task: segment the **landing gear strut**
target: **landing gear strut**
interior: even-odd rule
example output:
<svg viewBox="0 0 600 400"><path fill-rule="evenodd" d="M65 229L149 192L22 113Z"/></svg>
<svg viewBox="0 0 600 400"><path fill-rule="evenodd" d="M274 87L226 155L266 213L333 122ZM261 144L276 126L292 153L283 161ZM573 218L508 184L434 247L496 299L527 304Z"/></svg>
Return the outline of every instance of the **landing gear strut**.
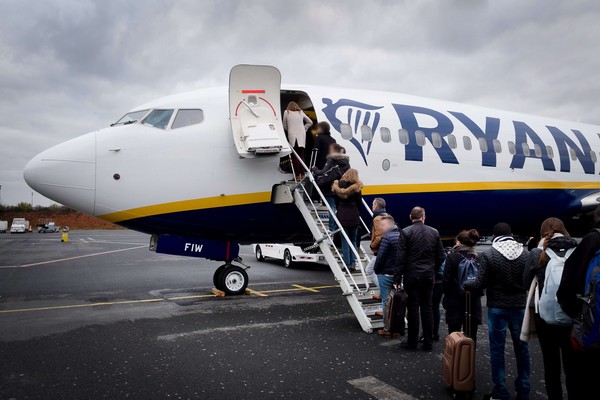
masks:
<svg viewBox="0 0 600 400"><path fill-rule="evenodd" d="M224 292L228 295L237 295L245 293L249 280L248 275L245 270L246 269L229 262L219 267L215 272L213 278L213 282L216 288Z"/></svg>

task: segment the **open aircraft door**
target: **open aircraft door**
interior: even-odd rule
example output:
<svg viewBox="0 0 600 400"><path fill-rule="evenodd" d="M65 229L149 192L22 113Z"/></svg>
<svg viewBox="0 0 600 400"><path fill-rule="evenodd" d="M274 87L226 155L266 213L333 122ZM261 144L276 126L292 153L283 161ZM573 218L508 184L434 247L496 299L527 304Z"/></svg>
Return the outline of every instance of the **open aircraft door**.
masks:
<svg viewBox="0 0 600 400"><path fill-rule="evenodd" d="M237 65L230 71L229 88L229 96L230 118L235 146L239 155L244 158L252 158L260 155L264 156L275 155L279 157L290 154L291 150L284 131L280 114L280 97L281 75L279 70L272 66L248 65Z"/></svg>

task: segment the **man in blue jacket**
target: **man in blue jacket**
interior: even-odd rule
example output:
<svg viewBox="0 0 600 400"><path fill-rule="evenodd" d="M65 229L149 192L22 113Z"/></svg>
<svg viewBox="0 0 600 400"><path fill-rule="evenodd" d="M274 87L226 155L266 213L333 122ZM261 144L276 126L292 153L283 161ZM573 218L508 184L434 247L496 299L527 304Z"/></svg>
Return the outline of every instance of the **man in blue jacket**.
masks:
<svg viewBox="0 0 600 400"><path fill-rule="evenodd" d="M384 233L379 244L379 248L377 256L375 260L374 268L374 272L377 276L382 302L383 310L385 307L387 298L393 286L394 282L395 264L400 234L398 229L392 216L388 214L382 214L380 217L379 226ZM388 326L384 326L384 329L378 330L378 334L385 337L390 337L391 333Z"/></svg>

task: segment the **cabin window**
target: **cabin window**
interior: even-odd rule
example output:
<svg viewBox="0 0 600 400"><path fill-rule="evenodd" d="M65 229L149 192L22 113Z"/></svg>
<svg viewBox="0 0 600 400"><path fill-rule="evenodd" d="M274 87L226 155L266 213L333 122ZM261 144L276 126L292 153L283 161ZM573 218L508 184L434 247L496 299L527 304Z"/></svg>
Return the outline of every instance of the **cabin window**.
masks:
<svg viewBox="0 0 600 400"><path fill-rule="evenodd" d="M553 149L550 145L546 146L546 148L547 154L550 159L552 159L554 158L554 154Z"/></svg>
<svg viewBox="0 0 600 400"><path fill-rule="evenodd" d="M597 157L595 152L591 151L590 154L591 160L592 158L593 163L596 163L597 161Z"/></svg>
<svg viewBox="0 0 600 400"><path fill-rule="evenodd" d="M437 149L441 148L442 146L443 141L442 140L442 136L437 132L433 132L432 135L432 145Z"/></svg>
<svg viewBox="0 0 600 400"><path fill-rule="evenodd" d="M110 125L113 126L120 125L124 125L134 123L138 121L144 117L148 112L147 108L146 110L143 110L131 112L126 114L116 122Z"/></svg>
<svg viewBox="0 0 600 400"><path fill-rule="evenodd" d="M340 124L340 132L343 139L348 140L352 139L353 135L353 131L351 125L345 123L341 123L343 124Z"/></svg>
<svg viewBox="0 0 600 400"><path fill-rule="evenodd" d="M536 157L541 158L542 156L542 150L540 145L539 144L535 144L534 147L534 152Z"/></svg>
<svg viewBox="0 0 600 400"><path fill-rule="evenodd" d="M510 141L509 140L508 145L509 154L514 155L516 154L516 147L514 142Z"/></svg>
<svg viewBox="0 0 600 400"><path fill-rule="evenodd" d="M463 139L463 143L465 150L470 150L472 149L472 145L470 137L466 136L464 136Z"/></svg>
<svg viewBox="0 0 600 400"><path fill-rule="evenodd" d="M478 139L480 150L483 154L484 153L488 151L488 144L486 139L484 138L480 138Z"/></svg>
<svg viewBox="0 0 600 400"><path fill-rule="evenodd" d="M164 110L153 110L142 122L143 124L152 126L156 128L162 129L166 129L171 119L174 110L170 109L166 109Z"/></svg>
<svg viewBox="0 0 600 400"><path fill-rule="evenodd" d="M371 127L370 127L367 125L362 125L360 128L361 136L362 140L368 142L372 141L373 137L373 133Z"/></svg>
<svg viewBox="0 0 600 400"><path fill-rule="evenodd" d="M381 139L384 143L388 143L391 142L391 133L389 128L383 127L381 128L380 129L380 133Z"/></svg>
<svg viewBox="0 0 600 400"><path fill-rule="evenodd" d="M455 136L451 134L450 134L446 136L446 137L448 144L451 149L456 149L457 147L457 141Z"/></svg>
<svg viewBox="0 0 600 400"><path fill-rule="evenodd" d="M425 146L426 141L425 134L423 131L417 130L415 133L416 141L417 145L422 147Z"/></svg>
<svg viewBox="0 0 600 400"><path fill-rule="evenodd" d="M400 143L404 145L407 145L409 142L409 138L408 131L405 129L401 129L398 131Z"/></svg>
<svg viewBox="0 0 600 400"><path fill-rule="evenodd" d="M502 151L502 147L501 142L496 139L495 138L492 142L495 154L496 153L501 153Z"/></svg>
<svg viewBox="0 0 600 400"><path fill-rule="evenodd" d="M179 109L172 124L171 129L175 129L192 125L201 123L203 120L203 111L199 109Z"/></svg>
<svg viewBox="0 0 600 400"><path fill-rule="evenodd" d="M528 156L530 155L530 148L528 144L526 143L522 143L522 149L523 155Z"/></svg>
<svg viewBox="0 0 600 400"><path fill-rule="evenodd" d="M572 160L575 161L577 160L577 156L576 151L572 148L570 148L569 151L570 155Z"/></svg>

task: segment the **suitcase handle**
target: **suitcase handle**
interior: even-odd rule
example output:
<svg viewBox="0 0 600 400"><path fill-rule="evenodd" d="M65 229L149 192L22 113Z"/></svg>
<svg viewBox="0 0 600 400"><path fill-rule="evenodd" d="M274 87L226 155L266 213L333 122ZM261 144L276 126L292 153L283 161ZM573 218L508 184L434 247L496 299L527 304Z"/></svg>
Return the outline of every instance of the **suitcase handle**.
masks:
<svg viewBox="0 0 600 400"><path fill-rule="evenodd" d="M471 337L472 327L471 303L471 295L470 291L466 291L465 294L465 321L463 334L464 332L467 337Z"/></svg>

